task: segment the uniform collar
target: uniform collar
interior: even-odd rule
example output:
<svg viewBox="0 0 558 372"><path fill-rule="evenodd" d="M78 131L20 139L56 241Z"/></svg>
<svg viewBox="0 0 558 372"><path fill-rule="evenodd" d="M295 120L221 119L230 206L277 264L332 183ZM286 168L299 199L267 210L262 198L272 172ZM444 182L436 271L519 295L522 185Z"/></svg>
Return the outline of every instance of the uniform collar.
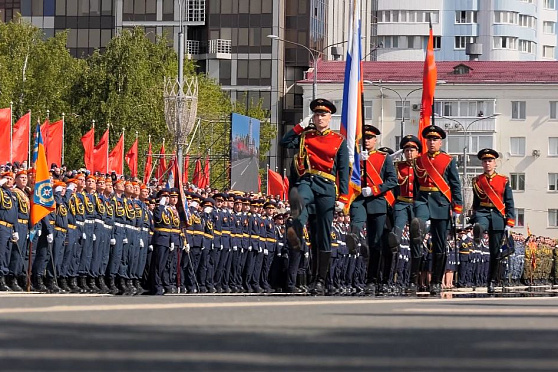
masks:
<svg viewBox="0 0 558 372"><path fill-rule="evenodd" d="M483 174L487 177L486 178L490 179L494 178L497 174L496 172L493 172L492 175L487 174L489 173L485 173Z"/></svg>
<svg viewBox="0 0 558 372"><path fill-rule="evenodd" d="M438 151L432 154L428 153L428 156L432 158L433 158L440 154L440 151Z"/></svg>
<svg viewBox="0 0 558 372"><path fill-rule="evenodd" d="M320 136L325 136L330 134L331 130L332 129L328 128L326 129L322 132L321 132L317 130L316 129L316 134Z"/></svg>

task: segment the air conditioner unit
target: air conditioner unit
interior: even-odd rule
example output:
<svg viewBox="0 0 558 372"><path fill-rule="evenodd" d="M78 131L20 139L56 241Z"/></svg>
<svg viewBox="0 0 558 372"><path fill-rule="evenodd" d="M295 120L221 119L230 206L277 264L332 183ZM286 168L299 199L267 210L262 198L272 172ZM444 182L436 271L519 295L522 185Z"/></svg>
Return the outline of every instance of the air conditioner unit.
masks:
<svg viewBox="0 0 558 372"><path fill-rule="evenodd" d="M540 150L536 150L536 149L532 151L532 156L537 158L540 157L541 153L541 151Z"/></svg>
<svg viewBox="0 0 558 372"><path fill-rule="evenodd" d="M412 104L412 110L415 111L420 111L421 107L421 105L419 104Z"/></svg>
<svg viewBox="0 0 558 372"><path fill-rule="evenodd" d="M451 123L445 123L444 126L445 129L451 129L452 125Z"/></svg>

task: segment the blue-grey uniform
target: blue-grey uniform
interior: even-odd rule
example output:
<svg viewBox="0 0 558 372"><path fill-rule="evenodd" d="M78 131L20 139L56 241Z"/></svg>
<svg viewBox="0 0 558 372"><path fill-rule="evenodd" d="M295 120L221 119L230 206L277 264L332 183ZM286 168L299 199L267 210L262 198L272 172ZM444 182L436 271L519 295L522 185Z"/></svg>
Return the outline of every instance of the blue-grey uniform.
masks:
<svg viewBox="0 0 558 372"><path fill-rule="evenodd" d="M22 279L26 276L28 264L28 259L29 255L28 250L29 221L30 201L27 193L23 190L16 187L12 189L12 194L14 195L17 202L17 221L14 225L14 231L18 233L19 237L18 241L13 244L9 268L10 274L17 278Z"/></svg>
<svg viewBox="0 0 558 372"><path fill-rule="evenodd" d="M152 219L150 215L148 206L146 201L138 201L141 208L141 215L139 219L139 228L141 229L140 236L143 243L143 247L140 246L140 248L137 265L135 269L135 279L139 281L143 277L145 268L147 263L147 258L151 239L150 232L152 228Z"/></svg>
<svg viewBox="0 0 558 372"><path fill-rule="evenodd" d="M93 237L93 250L91 263L89 273L89 277L92 282L102 274L100 273L104 251L107 246L108 249L109 243L106 234L105 221L107 217L107 211L104 196L97 193L92 195L95 208L94 228Z"/></svg>
<svg viewBox="0 0 558 372"><path fill-rule="evenodd" d="M76 222L75 204L72 204L72 199L74 196L73 188L75 185L71 188L66 190L64 197L64 202L68 209L67 218L68 219L67 242L64 252L64 255L60 272L58 274L60 278L59 285L65 290L77 291L77 283L68 282L71 276L72 269L75 269L75 265L76 257L75 259L76 244L78 243L81 236L80 229Z"/></svg>
<svg viewBox="0 0 558 372"><path fill-rule="evenodd" d="M198 210L197 206L189 206L190 214L188 226L186 233L186 237L190 246L190 250L188 260L188 266L184 273L187 279L186 284L187 289L190 293L199 291L197 275L203 250L204 226L201 214ZM198 196L192 196L192 198L198 204L200 201Z"/></svg>
<svg viewBox="0 0 558 372"><path fill-rule="evenodd" d="M130 269L132 265L131 258L133 260L134 252L139 242L136 242L138 233L135 205L130 197L124 197L123 203L126 215L126 235L123 241L123 246L121 262L119 270L119 276L129 284L128 280L131 280L130 273Z"/></svg>
<svg viewBox="0 0 558 372"><path fill-rule="evenodd" d="M72 219L76 227L75 231L70 231L69 236L69 248L71 244L72 253L68 268L68 276L70 279L70 286L72 290L82 292L86 290L77 286L77 278L79 275L79 269L84 245L87 237L85 233L85 206L83 196L84 195L76 191L68 190L67 191L69 210Z"/></svg>
<svg viewBox="0 0 558 372"><path fill-rule="evenodd" d="M230 265L229 258L231 247L231 212L226 208L220 208L217 212L219 219L215 221L215 225L218 229L219 223L221 228L220 231L221 234L220 239L220 245L216 251L216 258L214 270L214 282L217 292L227 291L228 283L226 280L227 276L227 265ZM214 196L216 200L220 197L222 199L226 199L227 195L219 194Z"/></svg>
<svg viewBox="0 0 558 372"><path fill-rule="evenodd" d="M12 238L14 231L14 226L17 222L18 218L18 213L17 204L11 191L6 188L0 187L0 290L6 290L10 289L6 285L5 278L9 273L9 265L12 247ZM25 239L25 237L20 236L19 239ZM13 178L13 173L11 177Z"/></svg>
<svg viewBox="0 0 558 372"><path fill-rule="evenodd" d="M111 197L110 201L113 211L114 217L113 238L115 242L114 246L112 246L109 257L109 263L107 268L106 275L109 281L109 287L114 290L116 277L119 273L120 268L122 261L124 242L126 238L127 224L127 218L126 207L123 195L121 194L115 194ZM116 181L120 183L124 181Z"/></svg>
<svg viewBox="0 0 558 372"><path fill-rule="evenodd" d="M114 207L112 203L111 199L113 195L102 195L103 202L104 202L106 211L106 215L104 220L105 240L104 246L103 246L101 263L99 271L99 281L103 288L103 290L107 290L105 283L105 278L109 270L108 269L110 258L111 251L114 247L115 240L114 236L115 232L115 214Z"/></svg>
<svg viewBox="0 0 558 372"><path fill-rule="evenodd" d="M198 267L197 276L199 287L199 291L202 293L207 293L210 288L207 288L208 265L211 249L212 251L214 236L214 227L213 222L214 218L212 209L215 204L214 198L206 198L201 203L204 210L201 214L203 229L203 243L200 261Z"/></svg>
<svg viewBox="0 0 558 372"><path fill-rule="evenodd" d="M47 278L56 278L61 271L66 243L68 224L68 208L65 199L60 192L55 192L54 196L56 204L56 209L53 213L53 219L50 221L54 229L54 239L52 247L52 256L48 257L51 261L50 265L46 265L47 273Z"/></svg>
<svg viewBox="0 0 558 372"><path fill-rule="evenodd" d="M243 250L242 239L243 241L243 230L244 214L240 210L239 212L233 212L233 225L231 229L231 242L232 248L231 271L229 285L233 292L241 292L242 284L242 270L241 261ZM235 204L240 203L242 206L242 198L236 196L235 200Z"/></svg>
<svg viewBox="0 0 558 372"><path fill-rule="evenodd" d="M262 242L263 247L262 265L260 277L260 287L266 291L271 291L270 278L272 264L275 258L277 241L275 223L272 216L270 215L261 218L264 225L261 231L262 240L265 239L265 243ZM265 210L268 207L275 208L275 203L271 202L267 202L263 205Z"/></svg>
<svg viewBox="0 0 558 372"><path fill-rule="evenodd" d="M257 291L261 290L259 286L259 272L255 274L258 255L260 251L263 251L260 246L260 218L258 214L254 212L250 212L248 215L249 237L248 250L245 267L245 286L248 292ZM257 207L259 206L256 200L251 201L251 205Z"/></svg>
<svg viewBox="0 0 558 372"><path fill-rule="evenodd" d="M84 240L81 254L79 267L78 271L80 276L80 287L88 287L84 279L89 275L92 261L94 242L93 236L95 229L95 207L93 195L87 192L82 192L78 195L82 200L85 207L85 216L83 233L85 234L85 240ZM86 178L94 177L90 175Z"/></svg>

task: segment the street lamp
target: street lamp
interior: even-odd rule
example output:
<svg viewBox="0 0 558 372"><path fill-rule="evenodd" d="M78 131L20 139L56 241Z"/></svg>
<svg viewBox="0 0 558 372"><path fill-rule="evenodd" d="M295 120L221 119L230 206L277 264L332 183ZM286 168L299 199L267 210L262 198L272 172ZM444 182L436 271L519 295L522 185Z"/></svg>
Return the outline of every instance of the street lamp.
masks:
<svg viewBox="0 0 558 372"><path fill-rule="evenodd" d="M436 117L452 121L459 125L463 131L465 136L464 140L463 155L463 184L465 187L467 180L468 173L467 170L467 152L469 148L470 136L469 128L475 123L487 119L491 119L501 115L500 113L495 113L491 115L487 116L482 116L472 121L466 126L459 121L453 118L444 116L434 113ZM467 212L466 203L464 203L463 208L463 217ZM463 220L463 227L465 227L465 217L464 216Z"/></svg>
<svg viewBox="0 0 558 372"><path fill-rule="evenodd" d="M294 42L289 40L283 39L276 35L271 35L267 35L267 37L274 40L281 41L295 45L299 46L305 49L309 52L312 59L313 71L312 94L312 100L316 99L317 93L317 63L319 55L323 54L323 53L327 48L348 42L347 41L343 41L331 44L324 47L321 51L310 48L300 43Z"/></svg>

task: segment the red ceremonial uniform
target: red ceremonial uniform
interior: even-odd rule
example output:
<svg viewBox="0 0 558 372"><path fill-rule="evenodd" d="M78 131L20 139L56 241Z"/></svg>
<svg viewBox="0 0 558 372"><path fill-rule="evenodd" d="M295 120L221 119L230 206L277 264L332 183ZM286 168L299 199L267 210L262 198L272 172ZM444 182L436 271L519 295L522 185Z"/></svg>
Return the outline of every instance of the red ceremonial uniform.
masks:
<svg viewBox="0 0 558 372"><path fill-rule="evenodd" d="M491 176L485 173L478 176L473 179L473 184L475 195L478 199L478 207L491 208L496 208L504 218L506 216L506 225L509 226L514 227L515 221L513 214L508 213L505 206L506 201L506 186L509 182L508 177L495 173Z"/></svg>
<svg viewBox="0 0 558 372"><path fill-rule="evenodd" d="M409 160L405 161L402 161L395 163L397 173L398 183L399 186L397 199L405 202L412 203L414 196L414 183L415 179L414 162Z"/></svg>

